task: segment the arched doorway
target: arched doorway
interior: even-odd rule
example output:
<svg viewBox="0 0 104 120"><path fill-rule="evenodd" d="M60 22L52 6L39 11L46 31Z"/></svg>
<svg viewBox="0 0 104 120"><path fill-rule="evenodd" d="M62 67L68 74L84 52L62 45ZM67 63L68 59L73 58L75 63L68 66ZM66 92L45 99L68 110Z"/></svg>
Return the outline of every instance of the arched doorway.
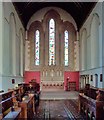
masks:
<svg viewBox="0 0 104 120"><path fill-rule="evenodd" d="M98 87L98 74L95 74L95 87Z"/></svg>

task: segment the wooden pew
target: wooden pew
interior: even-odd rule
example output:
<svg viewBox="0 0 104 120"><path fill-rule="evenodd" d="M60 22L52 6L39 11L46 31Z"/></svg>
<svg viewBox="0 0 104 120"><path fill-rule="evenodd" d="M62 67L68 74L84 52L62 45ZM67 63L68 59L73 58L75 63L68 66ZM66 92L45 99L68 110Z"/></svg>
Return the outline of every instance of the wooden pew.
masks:
<svg viewBox="0 0 104 120"><path fill-rule="evenodd" d="M12 95L13 92L11 91L6 93L0 94L0 105L1 111L0 112L2 112L3 114L4 117L5 115L5 113L3 113L7 110L9 111L9 107L10 108L13 106Z"/></svg>
<svg viewBox="0 0 104 120"><path fill-rule="evenodd" d="M40 91L40 87L39 83L33 82L28 82L30 83L18 84L18 86L23 86L23 89L25 94L28 93L35 93L35 91Z"/></svg>
<svg viewBox="0 0 104 120"><path fill-rule="evenodd" d="M34 114L34 94L29 94L23 97L21 102L19 102L19 107L21 107L21 111L22 110L20 118L25 119L29 119L29 120L33 118Z"/></svg>
<svg viewBox="0 0 104 120"><path fill-rule="evenodd" d="M7 118L11 119L15 119L18 118L19 115L21 111L21 109L19 108L15 110L14 108L13 110L14 103L13 105L13 100L15 96L13 96L13 92L15 91L11 91L4 93L0 94L0 110L1 108L0 114L2 115L3 119ZM15 111L15 115L14 117L14 113Z"/></svg>
<svg viewBox="0 0 104 120"><path fill-rule="evenodd" d="M84 95L79 94L79 102L80 100L79 105L79 109L80 113L82 113L87 116L85 117L88 119L99 120L103 120L104 116L103 113L104 115L104 107L103 109L104 105L104 101L97 101L91 98Z"/></svg>
<svg viewBox="0 0 104 120"><path fill-rule="evenodd" d="M100 90L100 88L99 91L95 91L97 90L99 89L93 88L92 88L88 90L90 91L89 92L87 91L89 93L85 94L86 93L80 93L79 96L79 112L86 116L86 119L89 120L103 120L104 118L104 90Z"/></svg>
<svg viewBox="0 0 104 120"><path fill-rule="evenodd" d="M97 94L96 93L98 90L99 89L91 86L89 85L91 84L86 84L85 88L82 90L85 95L91 97L92 99L96 99Z"/></svg>
<svg viewBox="0 0 104 120"><path fill-rule="evenodd" d="M20 106L22 110L21 115L21 117L19 118L29 119L29 120L33 118L35 110L34 105L35 105L34 102L35 102L34 95L36 92L36 91L40 91L40 87L39 84L33 81L32 81L28 83L18 84L19 88L21 85L23 87L24 95L23 97L22 95L22 99L23 100L19 101L19 108Z"/></svg>
<svg viewBox="0 0 104 120"><path fill-rule="evenodd" d="M30 89L27 88L30 87L29 84L24 84L26 85L19 85L19 87L14 89L9 89L15 92L14 93L13 96L15 96L13 100L13 103L14 105L17 104L18 101L18 107L22 108L21 109L21 112L19 116L19 119L29 119L29 120L33 118L34 114L34 94L29 94L31 93L30 90L34 91L33 90L35 89L31 88L33 89L28 88ZM14 116L16 114L14 111ZM12 115L7 115L10 116Z"/></svg>
<svg viewBox="0 0 104 120"><path fill-rule="evenodd" d="M21 114L19 115L19 119L29 119L29 120L33 118L34 114L34 94L30 94L33 90L34 92L34 85L33 87L31 86L29 85L31 84L24 84L20 85L18 86L20 87L13 89L15 95L14 95L16 99L13 99L14 106L17 102L18 100L18 105L21 109Z"/></svg>

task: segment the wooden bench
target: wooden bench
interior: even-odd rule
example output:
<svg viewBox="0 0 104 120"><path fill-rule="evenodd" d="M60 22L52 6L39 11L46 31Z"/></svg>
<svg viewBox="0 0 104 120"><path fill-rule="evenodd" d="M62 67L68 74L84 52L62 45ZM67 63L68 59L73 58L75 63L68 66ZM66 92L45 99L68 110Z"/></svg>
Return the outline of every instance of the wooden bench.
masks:
<svg viewBox="0 0 104 120"><path fill-rule="evenodd" d="M86 120L103 120L104 118L104 90L100 90L99 88L99 92L97 88L90 88L87 92L83 93L80 93L79 96L79 112L84 115L86 116Z"/></svg>
<svg viewBox="0 0 104 120"><path fill-rule="evenodd" d="M40 85L38 83L34 82L28 82L30 83L18 84L18 86L23 86L24 93L29 93L37 91L40 91Z"/></svg>
<svg viewBox="0 0 104 120"><path fill-rule="evenodd" d="M21 109L17 109L19 110L10 111L3 119L3 120L7 119L11 119L14 120L18 119L21 112Z"/></svg>
<svg viewBox="0 0 104 120"><path fill-rule="evenodd" d="M13 105L13 100L15 96L12 95L14 91L8 91L10 92L2 93L0 95L1 100L0 98L1 102L0 100L0 109L1 107L0 115L1 113L3 120L4 118L8 118L13 119L11 118L15 119L18 118L19 113L20 115L21 110L20 109L17 111L11 111L12 107L13 109L14 103ZM13 113L13 114L12 115L12 113ZM15 113L15 114L14 115L14 113Z"/></svg>
<svg viewBox="0 0 104 120"><path fill-rule="evenodd" d="M33 118L35 110L34 112L34 94L28 94L28 96L25 96L23 97L21 102L19 102L19 106L21 107L21 114L20 118L25 119L29 119L29 120Z"/></svg>

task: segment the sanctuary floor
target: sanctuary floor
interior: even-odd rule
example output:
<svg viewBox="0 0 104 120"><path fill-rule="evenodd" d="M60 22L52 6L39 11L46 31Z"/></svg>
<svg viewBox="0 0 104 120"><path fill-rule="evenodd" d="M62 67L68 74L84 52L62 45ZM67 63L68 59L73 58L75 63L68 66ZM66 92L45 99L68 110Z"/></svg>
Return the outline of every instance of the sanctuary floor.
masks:
<svg viewBox="0 0 104 120"><path fill-rule="evenodd" d="M43 100L60 100L73 99L78 99L78 92L76 91L67 91L61 90L59 91L42 91L41 94L40 99Z"/></svg>

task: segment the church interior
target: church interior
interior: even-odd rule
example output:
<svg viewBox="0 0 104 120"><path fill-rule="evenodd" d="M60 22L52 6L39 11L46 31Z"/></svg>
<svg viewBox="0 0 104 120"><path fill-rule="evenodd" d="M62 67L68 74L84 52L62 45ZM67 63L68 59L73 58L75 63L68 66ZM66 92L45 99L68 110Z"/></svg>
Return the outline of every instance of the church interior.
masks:
<svg viewBox="0 0 104 120"><path fill-rule="evenodd" d="M67 2L63 1L47 2L39 0L33 3L31 0L27 0L24 2L0 2L0 57L1 55L0 64L0 120L4 120L8 118L15 120L25 119L32 120L104 120L104 61L104 46L104 2L80 2L82 1L77 2L74 0L71 2L67 0Z"/></svg>

